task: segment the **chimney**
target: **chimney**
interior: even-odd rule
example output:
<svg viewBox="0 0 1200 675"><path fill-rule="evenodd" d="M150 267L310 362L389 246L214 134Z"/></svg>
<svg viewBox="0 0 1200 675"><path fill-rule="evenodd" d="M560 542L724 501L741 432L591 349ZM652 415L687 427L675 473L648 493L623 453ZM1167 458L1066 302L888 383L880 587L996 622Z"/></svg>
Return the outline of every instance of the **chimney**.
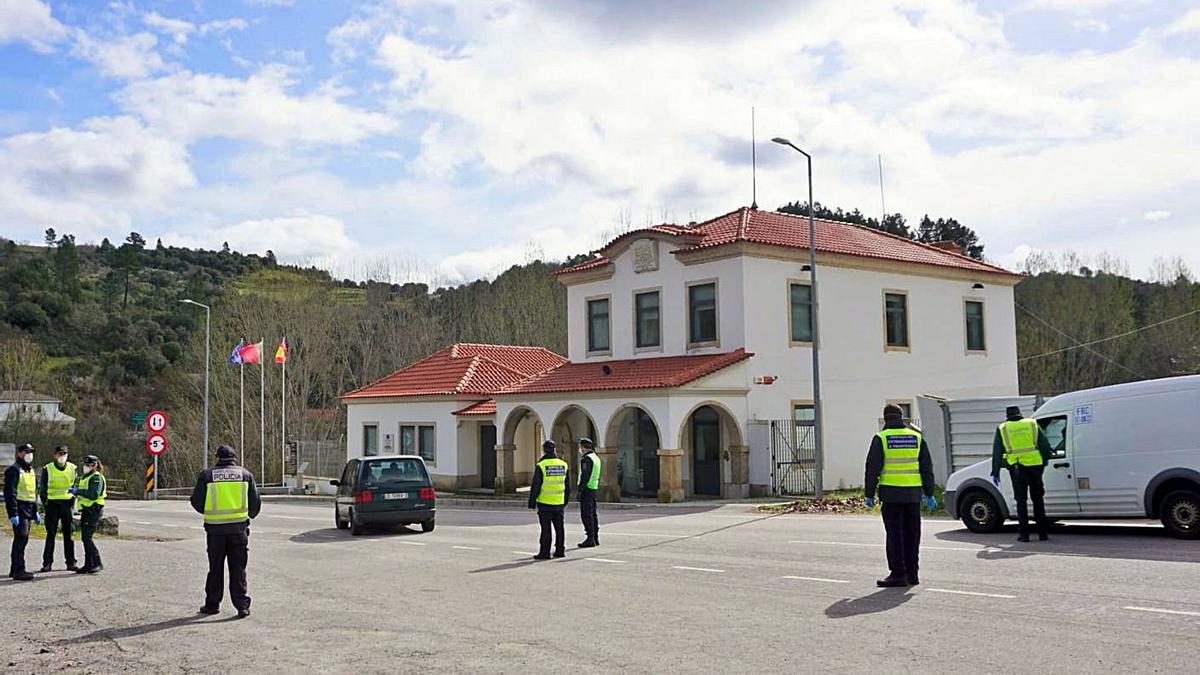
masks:
<svg viewBox="0 0 1200 675"><path fill-rule="evenodd" d="M934 242L930 245L936 248L958 255L965 255L965 248L956 242L949 240L940 241Z"/></svg>

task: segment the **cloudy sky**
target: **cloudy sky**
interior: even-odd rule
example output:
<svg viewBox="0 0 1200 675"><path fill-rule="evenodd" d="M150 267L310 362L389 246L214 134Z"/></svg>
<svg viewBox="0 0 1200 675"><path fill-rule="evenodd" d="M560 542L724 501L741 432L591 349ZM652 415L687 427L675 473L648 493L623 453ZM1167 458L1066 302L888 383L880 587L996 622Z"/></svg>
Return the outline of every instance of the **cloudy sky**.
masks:
<svg viewBox="0 0 1200 675"><path fill-rule="evenodd" d="M874 214L880 210L877 155L883 155L887 210L955 217L980 231L988 257L1014 267L1030 248L1118 254L1143 276L1156 256L1181 255L1196 270L1200 262L1200 11L1193 2L1114 0L869 1L583 0L576 2L397 0L359 4L313 0L44 1L0 0L0 236L38 242L47 226L84 240L121 239L131 230L175 244L276 252L282 259L325 262L348 274L433 272L446 279L474 278L535 256L560 257L589 250L618 228L654 221L702 220L750 203L750 107L758 110L758 204L767 209L804 196L801 158L762 139L785 135L815 154L817 200Z"/></svg>

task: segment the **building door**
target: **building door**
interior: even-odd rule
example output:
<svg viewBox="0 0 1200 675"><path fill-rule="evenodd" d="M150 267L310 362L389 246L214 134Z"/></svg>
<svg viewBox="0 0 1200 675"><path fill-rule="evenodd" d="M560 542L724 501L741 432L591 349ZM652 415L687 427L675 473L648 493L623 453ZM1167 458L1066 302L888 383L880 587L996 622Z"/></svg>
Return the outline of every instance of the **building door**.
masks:
<svg viewBox="0 0 1200 675"><path fill-rule="evenodd" d="M718 414L713 408L705 406L696 410L692 415L691 434L693 454L694 478L694 493L698 495L721 496L720 420Z"/></svg>
<svg viewBox="0 0 1200 675"><path fill-rule="evenodd" d="M497 443L497 430L495 425L486 424L479 427L480 468L481 487L494 489L496 474L496 454L495 447Z"/></svg>

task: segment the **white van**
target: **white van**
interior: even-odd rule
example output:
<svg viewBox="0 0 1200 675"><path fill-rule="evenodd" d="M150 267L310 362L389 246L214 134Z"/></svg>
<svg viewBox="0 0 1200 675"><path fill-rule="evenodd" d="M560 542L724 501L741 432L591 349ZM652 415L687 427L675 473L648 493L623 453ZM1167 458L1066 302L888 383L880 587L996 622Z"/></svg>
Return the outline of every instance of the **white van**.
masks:
<svg viewBox="0 0 1200 675"><path fill-rule="evenodd" d="M1200 376L1185 376L1117 385L1063 394L1047 401L1033 413L1055 451L1044 473L1046 513L1050 519L1095 518L1159 518L1174 537L1200 539ZM998 490L990 481L991 463L988 459L955 472L946 480L945 509L974 532L992 532L1017 515L1008 470L1001 471L1001 486Z"/></svg>

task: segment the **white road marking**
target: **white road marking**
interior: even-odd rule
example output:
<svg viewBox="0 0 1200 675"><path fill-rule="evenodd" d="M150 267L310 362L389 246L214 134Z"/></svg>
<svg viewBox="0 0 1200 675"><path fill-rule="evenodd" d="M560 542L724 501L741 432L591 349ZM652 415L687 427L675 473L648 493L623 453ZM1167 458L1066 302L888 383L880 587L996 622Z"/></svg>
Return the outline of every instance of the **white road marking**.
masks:
<svg viewBox="0 0 1200 675"><path fill-rule="evenodd" d="M531 556L536 554L535 552L525 551L512 551L513 554L522 555L526 555Z"/></svg>
<svg viewBox="0 0 1200 675"><path fill-rule="evenodd" d="M423 542L411 541L400 540L397 542L404 545L417 546L423 546L428 545Z"/></svg>
<svg viewBox="0 0 1200 675"><path fill-rule="evenodd" d="M451 547L454 549L463 550L468 550L475 551L482 550L482 548L476 547L464 546L460 546L456 545Z"/></svg>
<svg viewBox="0 0 1200 675"><path fill-rule="evenodd" d="M167 523L162 523L161 526L166 527L174 528L179 527L179 525Z"/></svg>
<svg viewBox="0 0 1200 675"><path fill-rule="evenodd" d="M721 569L707 568L684 566L674 566L671 568L681 570L702 572L711 573L723 573L726 571Z"/></svg>
<svg viewBox="0 0 1200 675"><path fill-rule="evenodd" d="M884 548L886 544L844 542L830 541L800 540L793 540L788 542L794 544L821 545L855 547L880 548ZM981 551L989 551L1002 553L1007 551L990 547L983 546L979 547L962 547L928 546L923 545L919 548L923 551L928 550L961 551L977 553Z"/></svg>
<svg viewBox="0 0 1200 675"><path fill-rule="evenodd" d="M925 591L930 592L961 595L1005 599L1014 599L1018 596L1013 595L986 593L944 589L928 588Z"/></svg>
<svg viewBox="0 0 1200 675"><path fill-rule="evenodd" d="M153 523L152 522L140 521L135 521L135 524L142 525L153 525Z"/></svg>
<svg viewBox="0 0 1200 675"><path fill-rule="evenodd" d="M606 531L604 536L617 536L640 537L663 538L680 539L690 537L696 535L672 534L637 533L613 532Z"/></svg>
<svg viewBox="0 0 1200 675"><path fill-rule="evenodd" d="M588 560L596 562L618 564L623 564L628 561L600 558L589 557L587 558L583 558L584 560Z"/></svg>
<svg viewBox="0 0 1200 675"><path fill-rule="evenodd" d="M1133 606L1127 606L1122 609L1127 610L1175 615L1195 617L1200 617L1200 612L1164 609L1160 608L1153 608Z"/></svg>
<svg viewBox="0 0 1200 675"><path fill-rule="evenodd" d="M817 582L846 584L844 583L851 583L846 580L842 580L822 578L795 576L785 576L781 578L792 580L797 580Z"/></svg>
<svg viewBox="0 0 1200 675"><path fill-rule="evenodd" d="M189 526L189 529L199 530L203 530L204 528L201 526Z"/></svg>

